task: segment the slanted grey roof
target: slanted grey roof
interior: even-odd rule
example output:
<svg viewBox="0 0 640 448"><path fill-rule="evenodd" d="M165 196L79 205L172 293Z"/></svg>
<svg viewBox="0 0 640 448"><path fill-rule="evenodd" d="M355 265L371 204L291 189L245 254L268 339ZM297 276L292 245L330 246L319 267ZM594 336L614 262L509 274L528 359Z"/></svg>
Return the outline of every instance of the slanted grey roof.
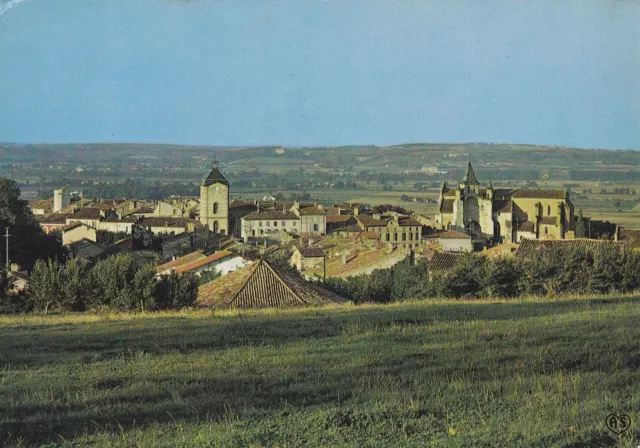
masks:
<svg viewBox="0 0 640 448"><path fill-rule="evenodd" d="M229 183L226 177L222 173L216 164L214 164L211 170L207 176L203 177L202 182L202 186L209 186L214 184L219 183L229 186Z"/></svg>
<svg viewBox="0 0 640 448"><path fill-rule="evenodd" d="M472 167L471 162L469 162L462 180L464 184L471 185L479 185L479 182L476 176Z"/></svg>
<svg viewBox="0 0 640 448"><path fill-rule="evenodd" d="M203 305L213 305L225 308L282 308L339 303L343 303L345 299L332 292L326 290L319 285L307 281L299 275L282 268L272 265L265 260L261 260L257 262L228 274L221 279L214 280L201 286L198 292L198 301Z"/></svg>
<svg viewBox="0 0 640 448"><path fill-rule="evenodd" d="M453 213L454 200L448 199L444 199L441 204L440 209L440 213L446 213L448 214Z"/></svg>

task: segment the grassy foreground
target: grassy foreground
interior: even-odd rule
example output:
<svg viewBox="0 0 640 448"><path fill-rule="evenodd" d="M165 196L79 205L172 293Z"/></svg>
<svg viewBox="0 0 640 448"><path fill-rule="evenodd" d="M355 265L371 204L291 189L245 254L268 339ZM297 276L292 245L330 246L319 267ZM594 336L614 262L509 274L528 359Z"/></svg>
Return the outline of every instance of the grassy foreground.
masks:
<svg viewBox="0 0 640 448"><path fill-rule="evenodd" d="M640 297L510 302L416 302L390 305L213 315L209 312L144 316L106 316L0 317L0 446L233 446L485 446L523 447L638 446L640 433ZM604 422L610 412L628 413L632 420L631 429L619 439L611 437Z"/></svg>

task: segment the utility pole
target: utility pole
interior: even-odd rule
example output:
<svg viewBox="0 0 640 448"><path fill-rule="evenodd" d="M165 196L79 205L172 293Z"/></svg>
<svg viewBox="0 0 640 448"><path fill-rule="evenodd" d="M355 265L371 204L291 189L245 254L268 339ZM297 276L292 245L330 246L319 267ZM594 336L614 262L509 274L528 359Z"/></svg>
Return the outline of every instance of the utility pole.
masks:
<svg viewBox="0 0 640 448"><path fill-rule="evenodd" d="M9 227L6 227L5 230L5 235L6 243L5 241L6 247L6 257L5 259L7 268L11 267L10 266L9 253Z"/></svg>

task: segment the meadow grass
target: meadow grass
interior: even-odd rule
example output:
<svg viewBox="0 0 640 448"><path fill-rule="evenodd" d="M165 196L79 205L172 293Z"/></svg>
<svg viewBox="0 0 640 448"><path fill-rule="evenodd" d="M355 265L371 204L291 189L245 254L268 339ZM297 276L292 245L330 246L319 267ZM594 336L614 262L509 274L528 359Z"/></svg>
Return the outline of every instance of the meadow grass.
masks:
<svg viewBox="0 0 640 448"><path fill-rule="evenodd" d="M280 311L197 311L152 314L36 316L0 317L0 446L282 446L358 446L529 447L638 446L640 432L640 296L504 301L422 301L385 305L350 306ZM618 439L606 430L605 417L613 412L630 414L632 428Z"/></svg>

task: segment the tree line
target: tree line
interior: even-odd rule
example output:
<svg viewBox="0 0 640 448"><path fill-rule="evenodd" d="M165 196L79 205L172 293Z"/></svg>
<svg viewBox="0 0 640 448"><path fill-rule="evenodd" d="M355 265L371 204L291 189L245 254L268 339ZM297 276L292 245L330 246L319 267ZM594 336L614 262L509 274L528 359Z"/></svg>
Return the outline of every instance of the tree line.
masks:
<svg viewBox="0 0 640 448"><path fill-rule="evenodd" d="M192 273L182 274L173 273L157 277L154 264L140 264L132 254L121 254L99 261L92 265L85 260L73 259L64 264L51 260L37 260L31 273L27 290L19 296L9 294L11 282L6 270L0 269L0 312L69 312L114 310L121 311L140 311L175 310L194 305L198 291L198 277Z"/></svg>
<svg viewBox="0 0 640 448"><path fill-rule="evenodd" d="M578 246L558 246L535 252L525 257L489 257L475 253L466 253L461 255L458 262L449 270L429 273L428 263L422 259L413 265L407 259L388 269L378 270L369 275L361 275L345 278L330 278L322 282L322 286L358 304L370 302L379 303L425 298L519 298L527 296L553 297L552 296L633 292L640 289L640 252L626 249L611 243L599 243L592 251Z"/></svg>

